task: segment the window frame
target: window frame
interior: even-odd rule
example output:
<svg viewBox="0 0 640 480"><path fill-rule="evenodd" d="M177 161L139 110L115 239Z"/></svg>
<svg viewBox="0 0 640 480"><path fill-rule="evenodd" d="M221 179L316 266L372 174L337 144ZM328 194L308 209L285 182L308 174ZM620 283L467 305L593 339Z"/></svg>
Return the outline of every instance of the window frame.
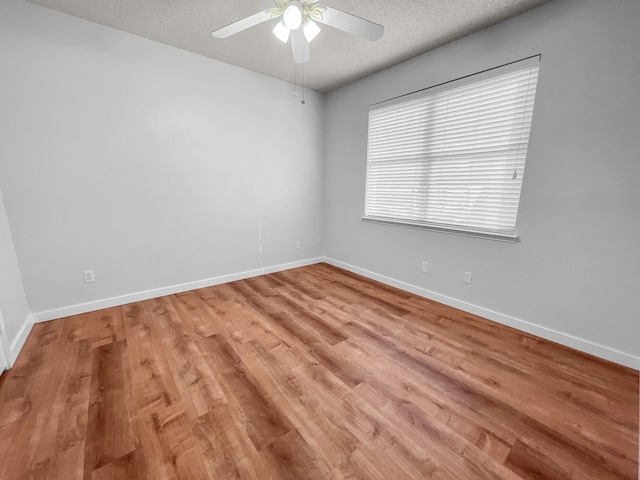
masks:
<svg viewBox="0 0 640 480"><path fill-rule="evenodd" d="M420 90L415 92L390 99L370 106L368 125L365 197L365 210L361 220L368 222L412 228L426 229L439 232L478 237L509 242L519 241L516 229L528 147L530 139L536 88L541 55L536 55L527 58ZM519 175L517 193L510 193L511 208L510 212L509 229L479 228L471 222L455 224L430 220L408 218L400 216L370 214L370 195L371 169L385 165L371 160L372 128L372 112L401 108L414 102L427 101L472 85L490 82L494 79L504 78L511 74L528 69L534 80L528 79L527 90L523 97L526 103L521 114L526 127L526 136L519 134L517 143L514 139L504 143L507 154L517 150L518 159L512 162L520 162L515 169L510 160L495 160L502 167L501 174L505 175L513 170L515 174ZM452 168L453 160L443 160L448 156L455 156L448 150L435 161L436 155L424 154L425 158L409 161L415 168L429 169L445 161L447 168ZM428 175L414 174L413 180L424 197L431 191L425 186L428 181ZM428 210L428 200L421 197L425 207L412 207L425 218L429 215L434 216L434 212ZM404 196L398 204L383 204L378 210L392 210L394 206L400 209ZM465 171L469 178L478 179L472 175L474 166L467 166ZM460 184L453 192L454 196L465 194ZM473 148L477 157L471 157L465 162L470 165L480 157ZM497 208L503 208L505 202L499 201L491 204ZM466 216L475 207L467 205L463 210ZM471 190L472 181L467 182L467 196ZM513 120L508 129L519 128ZM452 215L457 207L449 207L448 214ZM432 114L428 121L442 118ZM512 187L503 186L502 194ZM423 148L428 149L430 144L424 143ZM400 146L406 146L400 142L395 142ZM522 148L522 138L526 139ZM512 145L519 145L517 149ZM422 176L426 178L416 179Z"/></svg>

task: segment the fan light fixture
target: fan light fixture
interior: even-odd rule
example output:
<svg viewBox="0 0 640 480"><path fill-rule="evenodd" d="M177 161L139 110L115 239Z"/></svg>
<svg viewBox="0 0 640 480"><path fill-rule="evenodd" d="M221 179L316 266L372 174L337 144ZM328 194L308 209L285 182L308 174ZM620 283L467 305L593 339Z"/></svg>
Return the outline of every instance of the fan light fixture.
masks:
<svg viewBox="0 0 640 480"><path fill-rule="evenodd" d="M283 21L285 26L291 30L295 30L299 28L302 24L303 17L302 12L299 1L293 0L288 5L283 14Z"/></svg>
<svg viewBox="0 0 640 480"><path fill-rule="evenodd" d="M304 35L306 39L309 43L319 34L321 30L319 26L311 19L307 18L304 23L303 28Z"/></svg>
<svg viewBox="0 0 640 480"><path fill-rule="evenodd" d="M290 29L285 25L284 20L280 20L282 21L278 22L273 30L274 35L281 41L284 43L287 43L290 35Z"/></svg>

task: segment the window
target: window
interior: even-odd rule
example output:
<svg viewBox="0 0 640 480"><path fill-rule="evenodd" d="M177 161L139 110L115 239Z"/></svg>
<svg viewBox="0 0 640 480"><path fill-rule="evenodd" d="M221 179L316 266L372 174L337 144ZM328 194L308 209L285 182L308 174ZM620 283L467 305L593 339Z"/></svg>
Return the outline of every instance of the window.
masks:
<svg viewBox="0 0 640 480"><path fill-rule="evenodd" d="M371 106L369 114L369 126L365 210L363 219L416 226L509 240L517 239L515 227L531 123L540 56L537 56Z"/></svg>

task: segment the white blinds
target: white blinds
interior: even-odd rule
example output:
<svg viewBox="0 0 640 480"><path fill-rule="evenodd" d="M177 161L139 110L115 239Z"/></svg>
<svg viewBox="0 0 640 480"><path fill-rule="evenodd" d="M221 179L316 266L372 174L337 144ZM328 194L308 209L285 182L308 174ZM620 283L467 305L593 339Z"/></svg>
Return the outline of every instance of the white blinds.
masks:
<svg viewBox="0 0 640 480"><path fill-rule="evenodd" d="M515 226L527 150L540 57L534 57L371 107L369 115L369 128L365 218L504 236L515 236Z"/></svg>

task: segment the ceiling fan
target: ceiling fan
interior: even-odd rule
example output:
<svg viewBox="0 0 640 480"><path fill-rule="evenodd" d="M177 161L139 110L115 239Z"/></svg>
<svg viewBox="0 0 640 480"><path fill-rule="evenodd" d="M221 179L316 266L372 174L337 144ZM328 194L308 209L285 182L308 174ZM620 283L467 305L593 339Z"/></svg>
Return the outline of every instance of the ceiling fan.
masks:
<svg viewBox="0 0 640 480"><path fill-rule="evenodd" d="M320 32L320 28L317 23L328 25L354 35L359 36L371 41L375 41L382 37L384 30L383 26L334 8L319 4L317 0L274 0L274 7L239 20L212 32L213 36L217 38L225 38L249 28L272 19L281 18L273 30L274 35L285 44L291 39L294 63L306 63L310 58L310 49L309 44Z"/></svg>

